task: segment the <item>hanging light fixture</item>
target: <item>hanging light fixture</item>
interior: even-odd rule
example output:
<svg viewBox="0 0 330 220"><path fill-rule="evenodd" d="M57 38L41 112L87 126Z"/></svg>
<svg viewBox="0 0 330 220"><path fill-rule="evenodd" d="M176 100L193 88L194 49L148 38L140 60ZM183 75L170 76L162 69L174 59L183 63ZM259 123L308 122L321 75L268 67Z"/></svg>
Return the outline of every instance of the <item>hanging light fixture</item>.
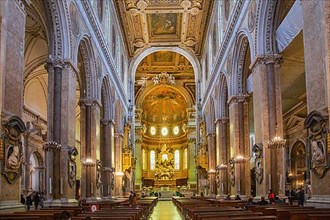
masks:
<svg viewBox="0 0 330 220"><path fill-rule="evenodd" d="M267 142L267 145L269 149L279 149L285 147L286 140L281 138L282 137L277 136L275 137L271 140Z"/></svg>

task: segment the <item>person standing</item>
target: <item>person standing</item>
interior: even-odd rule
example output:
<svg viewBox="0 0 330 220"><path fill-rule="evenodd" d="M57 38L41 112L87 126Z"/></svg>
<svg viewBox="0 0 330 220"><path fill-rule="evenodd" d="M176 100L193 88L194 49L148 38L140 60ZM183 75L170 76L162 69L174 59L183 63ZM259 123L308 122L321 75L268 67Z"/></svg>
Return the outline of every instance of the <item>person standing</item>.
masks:
<svg viewBox="0 0 330 220"><path fill-rule="evenodd" d="M270 200L274 200L275 202L275 195L270 188L268 196L269 201Z"/></svg>
<svg viewBox="0 0 330 220"><path fill-rule="evenodd" d="M29 211L31 206L32 206L32 198L31 194L27 194L29 195L26 197L26 205L27 211Z"/></svg>
<svg viewBox="0 0 330 220"><path fill-rule="evenodd" d="M44 204L45 198L43 192L40 194L40 203L39 203L42 209L43 207L44 209Z"/></svg>
<svg viewBox="0 0 330 220"><path fill-rule="evenodd" d="M130 191L129 200L129 205L132 206L133 204L133 193L134 192Z"/></svg>
<svg viewBox="0 0 330 220"><path fill-rule="evenodd" d="M39 209L38 208L39 203L40 201L39 192L36 192L33 199L34 200L35 210Z"/></svg>
<svg viewBox="0 0 330 220"><path fill-rule="evenodd" d="M300 207L303 207L304 203L304 189L303 191L300 187L298 190L297 196L298 204Z"/></svg>

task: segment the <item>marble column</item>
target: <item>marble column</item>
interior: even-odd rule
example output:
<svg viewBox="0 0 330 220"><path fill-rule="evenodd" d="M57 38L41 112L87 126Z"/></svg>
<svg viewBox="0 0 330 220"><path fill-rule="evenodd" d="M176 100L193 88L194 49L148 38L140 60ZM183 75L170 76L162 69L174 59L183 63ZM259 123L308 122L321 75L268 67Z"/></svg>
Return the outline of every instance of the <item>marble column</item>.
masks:
<svg viewBox="0 0 330 220"><path fill-rule="evenodd" d="M141 190L142 188L142 178L143 172L142 161L143 157L142 152L141 140L141 136L136 134L135 137L136 137L135 144L135 155L137 159L136 165L135 180L135 184L137 187L138 185ZM147 157L146 158L147 160Z"/></svg>
<svg viewBox="0 0 330 220"><path fill-rule="evenodd" d="M53 205L56 204L61 204L63 181L61 184L61 179L63 178L61 174L61 152L62 148L61 139L61 113L62 99L61 101L62 93L61 94L62 86L62 72L64 65L63 61L59 59L49 59L47 62L46 66L45 66L48 72L48 122L50 122L48 125L46 148L45 147L46 153L47 181L48 185L47 190L47 204L49 203Z"/></svg>
<svg viewBox="0 0 330 220"><path fill-rule="evenodd" d="M112 154L111 154L113 146L112 145L113 134L112 131L114 128L114 122L111 120L102 119L104 120L101 120L101 127L102 125L101 132L102 132L100 145L101 147L100 152L101 160L103 165L102 174L101 172L102 178L102 197L104 200L108 200L112 198L112 177L114 169L112 166Z"/></svg>
<svg viewBox="0 0 330 220"><path fill-rule="evenodd" d="M233 193L241 195L250 196L250 191L251 183L250 179L249 158L249 142L248 119L248 95L239 94L241 95L231 97L229 100L229 108L230 126L232 130L231 135L230 141L231 147L230 145L231 156L235 162L235 185L232 189Z"/></svg>
<svg viewBox="0 0 330 220"><path fill-rule="evenodd" d="M194 134L194 129L191 129L191 133L188 134L188 183L191 189L196 189L197 185L197 181L196 164L195 160L196 144L196 136L192 134Z"/></svg>
<svg viewBox="0 0 330 220"><path fill-rule="evenodd" d="M329 57L330 45L330 1L302 1L303 11L303 31L304 49L305 65L306 85L307 107L308 114L315 110L320 112L325 115L329 115L330 109L330 61ZM321 207L330 207L330 188L328 186L330 182L330 170L325 172L323 177L321 178L315 173L311 171L310 174L312 198L307 200L307 205ZM327 127L330 128L330 120L328 120ZM329 143L328 141L328 159L329 157ZM307 146L310 150L310 143L307 143Z"/></svg>
<svg viewBox="0 0 330 220"><path fill-rule="evenodd" d="M217 167L219 174L220 179L218 185L219 183L218 189L220 190L217 194L223 195L227 195L228 193L229 187L230 185L228 181L229 180L228 175L227 166L228 168L229 155L230 151L229 150L228 125L229 119L227 118L222 118L217 120L216 121L216 161Z"/></svg>
<svg viewBox="0 0 330 220"><path fill-rule="evenodd" d="M280 67L280 56L269 56L267 57L257 57L251 66L253 77L254 118L255 138L255 143L262 143L263 147L263 161L264 177L261 184L257 183L257 195L262 196L266 195L271 188L275 194L283 194L284 185L284 181L282 181L281 186L279 186L281 174L283 178L285 173L284 168L284 149L269 149L267 146L267 142L278 136L282 137L283 133L283 123L282 119L280 81L279 71Z"/></svg>
<svg viewBox="0 0 330 220"><path fill-rule="evenodd" d="M216 186L215 177L216 161L216 157L215 134L213 133L208 133L206 139L207 137L208 153L208 166L209 168L208 173L209 178L210 190L209 191L211 195L216 195Z"/></svg>
<svg viewBox="0 0 330 220"><path fill-rule="evenodd" d="M81 142L81 152L82 164L81 189L81 199L85 199L87 203L88 202L92 202L96 200L98 193L96 186L97 177L96 176L96 159L97 137L97 124L99 124L99 118L100 110L99 112L100 107L99 103L95 100L91 99L81 99L80 103L81 107L81 127L82 131Z"/></svg>
<svg viewBox="0 0 330 220"><path fill-rule="evenodd" d="M26 13L24 8L25 4L18 1L0 1L0 31L1 35L0 40L0 90L0 110L1 120L5 117L11 115L15 115L21 118L22 117L23 103L23 93L24 87L23 83L24 73L24 54ZM21 176L13 184L9 184L4 175L0 175L0 213L16 209L17 210L24 210L24 206L20 203L21 183ZM3 172L3 166L4 152L0 149L0 168ZM2 126L0 126L0 134L4 133ZM0 147L3 150L3 145L1 142Z"/></svg>
<svg viewBox="0 0 330 220"><path fill-rule="evenodd" d="M69 61L63 61L57 58L49 58L47 61L46 68L48 72L48 99L47 140L45 149L46 151L46 180L47 200L45 204L54 206L68 204L77 204L75 197L75 191L74 186L69 184L69 154L68 152L69 146L75 146L75 112L75 90L76 80L73 71L76 71L71 62Z"/></svg>
<svg viewBox="0 0 330 220"><path fill-rule="evenodd" d="M124 137L123 133L115 133L115 159L114 164L115 162L115 168L117 175L116 174L115 187L115 195L118 196L123 196L122 183L123 185L122 180L123 176L121 172L123 172L122 167L122 157L123 149ZM118 175L119 173L121 174L119 175Z"/></svg>

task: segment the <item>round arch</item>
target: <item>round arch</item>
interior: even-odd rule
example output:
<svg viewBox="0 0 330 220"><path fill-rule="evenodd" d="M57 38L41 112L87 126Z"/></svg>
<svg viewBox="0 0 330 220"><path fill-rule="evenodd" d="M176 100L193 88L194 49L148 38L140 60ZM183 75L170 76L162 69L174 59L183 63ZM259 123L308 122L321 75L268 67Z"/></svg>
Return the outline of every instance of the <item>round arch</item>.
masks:
<svg viewBox="0 0 330 220"><path fill-rule="evenodd" d="M254 36L255 42L259 42L260 43L254 45L254 53L262 55L273 54L276 52L275 40L274 36L274 21L277 3L278 3L278 0L270 0L266 1L258 1L256 16L256 21L255 38Z"/></svg>
<svg viewBox="0 0 330 220"><path fill-rule="evenodd" d="M86 35L82 35L77 45L78 45L76 58L75 63L77 67L78 65L78 54L80 51L82 55L82 59L84 63L85 71L85 75L83 76L78 76L78 80L80 84L80 89L82 90L86 90L82 96L80 97L87 98L97 98L97 81L96 73L95 56L90 39L90 36Z"/></svg>
<svg viewBox="0 0 330 220"><path fill-rule="evenodd" d="M110 81L108 75L107 75L103 77L101 91L101 100L103 100L103 102L101 101L102 104L104 109L103 115L104 119L112 119L111 115L112 116L113 115L112 111L113 111L111 103L113 102L112 98L111 93Z"/></svg>
<svg viewBox="0 0 330 220"><path fill-rule="evenodd" d="M181 48L177 47L156 47L158 48L152 47L154 48L149 48L140 53L137 57L133 59L131 63L129 68L129 72L132 74L130 79L134 81L137 68L141 61L147 56L155 52L162 51L170 51L178 53L182 55L189 60L193 67L195 76L195 81L197 82L200 78L201 69L200 64L196 56L193 54Z"/></svg>
<svg viewBox="0 0 330 220"><path fill-rule="evenodd" d="M250 43L249 38L245 31L241 31L237 34L236 38L236 42L234 46L233 56L232 63L232 74L231 72L232 84L229 86L231 87L229 96L230 95L231 96L242 94L246 92L244 88L244 83L247 77L246 74L246 68L245 70L247 60L246 59L248 50L250 50L250 62L248 66L250 66L251 61L253 56L253 50L251 50L251 46Z"/></svg>

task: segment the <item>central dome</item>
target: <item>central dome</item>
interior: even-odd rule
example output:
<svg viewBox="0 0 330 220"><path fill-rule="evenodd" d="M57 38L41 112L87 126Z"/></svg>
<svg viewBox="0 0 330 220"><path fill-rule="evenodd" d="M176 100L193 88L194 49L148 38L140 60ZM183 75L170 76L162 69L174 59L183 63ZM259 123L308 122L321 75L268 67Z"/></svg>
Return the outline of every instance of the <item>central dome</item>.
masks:
<svg viewBox="0 0 330 220"><path fill-rule="evenodd" d="M166 124L179 123L187 119L186 111L187 105L185 98L179 92L172 88L168 86L162 86L153 90L147 94L143 101L142 106L144 110L143 117L143 121L145 121L154 124Z"/></svg>

